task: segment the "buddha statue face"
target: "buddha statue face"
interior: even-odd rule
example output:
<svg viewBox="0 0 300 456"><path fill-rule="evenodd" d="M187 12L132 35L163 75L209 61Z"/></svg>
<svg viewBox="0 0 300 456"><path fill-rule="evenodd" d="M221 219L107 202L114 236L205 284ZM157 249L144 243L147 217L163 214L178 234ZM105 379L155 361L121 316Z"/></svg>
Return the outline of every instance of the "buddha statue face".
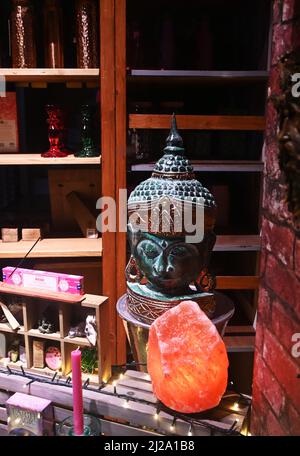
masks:
<svg viewBox="0 0 300 456"><path fill-rule="evenodd" d="M185 242L184 238L169 238L141 232L134 232L129 230L129 238L131 246L132 255L140 272L141 276L146 277L149 287L166 294L176 294L186 292L190 284L195 282L200 273L207 264L209 253L214 242L214 236L205 236L203 240L200 244L190 244Z"/></svg>

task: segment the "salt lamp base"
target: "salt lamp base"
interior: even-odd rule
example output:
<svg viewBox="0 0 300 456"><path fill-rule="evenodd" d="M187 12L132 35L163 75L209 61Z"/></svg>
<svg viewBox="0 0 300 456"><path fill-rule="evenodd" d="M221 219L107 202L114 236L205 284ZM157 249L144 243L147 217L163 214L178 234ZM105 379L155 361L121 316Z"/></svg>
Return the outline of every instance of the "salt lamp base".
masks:
<svg viewBox="0 0 300 456"><path fill-rule="evenodd" d="M209 318L213 317L215 310L215 303L214 294L210 292L199 292L196 290L191 289L185 294L174 296L168 296L164 293L152 290L150 292L147 285L133 282L127 282L127 287L128 309L131 315L135 317L139 321L151 324L154 320L160 316L166 311L181 303L182 301L191 300L197 302L201 309ZM151 297L149 297L149 293L151 293Z"/></svg>
<svg viewBox="0 0 300 456"><path fill-rule="evenodd" d="M123 320L126 330L131 348L133 352L134 359L136 363L146 364L143 366L139 366L141 371L147 372L146 363L147 363L147 347L150 324L144 323L140 321L130 313L128 302L128 297L125 293L117 302L117 309L118 313ZM214 316L211 320L215 325L222 338L223 336L227 325L234 313L235 307L233 302L228 297L223 294L218 292L214 292L214 296L216 305Z"/></svg>

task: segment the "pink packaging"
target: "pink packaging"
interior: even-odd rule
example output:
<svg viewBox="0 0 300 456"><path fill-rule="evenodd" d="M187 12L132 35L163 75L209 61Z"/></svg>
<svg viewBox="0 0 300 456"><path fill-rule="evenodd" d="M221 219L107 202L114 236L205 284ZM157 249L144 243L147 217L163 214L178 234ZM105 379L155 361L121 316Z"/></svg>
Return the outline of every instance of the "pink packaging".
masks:
<svg viewBox="0 0 300 456"><path fill-rule="evenodd" d="M19 268L14 272L14 267L6 267L2 269L3 275L3 282L12 285L27 288L41 289L47 291L70 293L73 294L80 295L84 294L83 276L65 274Z"/></svg>

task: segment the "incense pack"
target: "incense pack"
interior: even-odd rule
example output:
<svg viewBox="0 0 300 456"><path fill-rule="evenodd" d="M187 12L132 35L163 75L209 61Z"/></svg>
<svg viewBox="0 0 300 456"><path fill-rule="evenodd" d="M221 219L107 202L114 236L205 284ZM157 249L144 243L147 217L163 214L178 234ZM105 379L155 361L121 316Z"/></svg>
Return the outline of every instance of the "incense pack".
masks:
<svg viewBox="0 0 300 456"><path fill-rule="evenodd" d="M14 271L15 268L11 267L6 267L2 269L3 275L3 282L11 285L34 289L41 289L47 291L69 293L79 295L84 294L84 280L83 276L58 273L26 269L18 268Z"/></svg>

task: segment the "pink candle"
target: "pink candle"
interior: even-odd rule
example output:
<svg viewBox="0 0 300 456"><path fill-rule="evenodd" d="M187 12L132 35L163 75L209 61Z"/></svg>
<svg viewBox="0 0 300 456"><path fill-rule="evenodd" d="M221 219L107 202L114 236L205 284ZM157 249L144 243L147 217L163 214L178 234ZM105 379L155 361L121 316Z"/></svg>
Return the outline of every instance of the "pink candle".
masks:
<svg viewBox="0 0 300 456"><path fill-rule="evenodd" d="M72 370L73 399L73 411L74 431L75 435L83 435L83 403L82 388L81 365L81 351L78 349L71 352Z"/></svg>

